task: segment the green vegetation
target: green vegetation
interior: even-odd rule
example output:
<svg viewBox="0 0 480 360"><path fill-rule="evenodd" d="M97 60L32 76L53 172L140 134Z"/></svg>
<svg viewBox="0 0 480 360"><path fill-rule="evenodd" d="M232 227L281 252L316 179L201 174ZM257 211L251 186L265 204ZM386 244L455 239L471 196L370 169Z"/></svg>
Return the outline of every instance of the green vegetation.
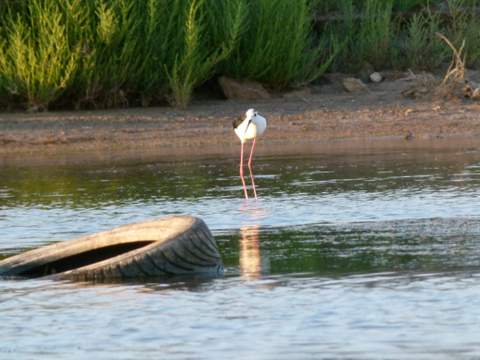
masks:
<svg viewBox="0 0 480 360"><path fill-rule="evenodd" d="M245 23L245 29L240 39L238 46L229 58L225 62L222 69L226 74L235 78L257 80L274 89L283 89L291 85L302 84L313 80L323 73L328 65L328 61L321 63L323 47L322 42L315 44L310 16L312 12L311 1L305 0L286 1L282 0L256 0L249 3L249 13Z"/></svg>
<svg viewBox="0 0 480 360"><path fill-rule="evenodd" d="M410 20L406 25L403 37L399 39L398 56L396 57L397 65L402 68L411 68L417 70L426 70L433 71L439 68L449 55L449 50L439 41L435 41L435 34L442 31L440 27L440 16L427 10L423 12L414 14Z"/></svg>
<svg viewBox="0 0 480 360"><path fill-rule="evenodd" d="M373 0L365 1L363 7L355 7L353 0L345 0L340 3L341 21L329 25L329 31L333 40L332 45L344 43L334 64L335 70L342 71L356 71L360 69L364 63L368 62L375 67L380 68L388 66L393 54L393 33L392 0Z"/></svg>
<svg viewBox="0 0 480 360"><path fill-rule="evenodd" d="M37 107L42 108L58 97L69 85L77 67L79 56L78 49L70 46L67 31L62 20L62 15L58 6L53 2L36 3L32 2L25 6L25 13L29 15L23 17L13 15L5 19L4 28L4 40L0 44L0 87L3 93L13 98L20 97L31 107Z"/></svg>
<svg viewBox="0 0 480 360"><path fill-rule="evenodd" d="M314 81L326 71L357 72L368 63L378 70L389 68L435 71L450 60L450 51L434 34L442 32L458 47L464 39L468 66L478 68L480 64L480 28L479 5L477 0L235 0L224 1L212 0L26 0L22 1L6 0L0 3L0 107L21 107L36 110L51 108L92 108L165 104L184 107L190 102L193 92L207 81L221 75L258 81L273 90L284 90Z"/></svg>
<svg viewBox="0 0 480 360"><path fill-rule="evenodd" d="M51 106L98 107L109 107L156 103L167 101L180 106L186 106L194 88L214 75L217 64L226 59L236 46L247 11L245 0L237 0L225 3L214 0L103 0L95 2L76 0L27 0L25 7L14 3L1 14L2 36L0 60L0 90L3 96L28 107L46 108ZM218 24L210 17L210 12L220 13Z"/></svg>
<svg viewBox="0 0 480 360"><path fill-rule="evenodd" d="M175 60L170 64L165 63L165 71L172 94L172 103L184 108L188 103L194 88L207 80L213 73L218 63L228 58L230 54L236 46L242 29L246 13L246 4L242 1L216 2L212 0L205 9L201 8L205 1L190 1L190 4L186 4L186 12L183 17L183 21L177 24L181 26L175 32L184 35L177 42L183 45L170 57ZM217 30L216 16L225 23ZM217 15L212 18L209 7L216 10L212 13ZM211 32L218 36L208 36Z"/></svg>
<svg viewBox="0 0 480 360"><path fill-rule="evenodd" d="M467 56L467 66L478 67L480 64L480 16L478 7L480 6L480 2L476 0L448 0L447 2L452 20L449 25L448 34L454 45L459 48L463 40L465 40L465 48Z"/></svg>

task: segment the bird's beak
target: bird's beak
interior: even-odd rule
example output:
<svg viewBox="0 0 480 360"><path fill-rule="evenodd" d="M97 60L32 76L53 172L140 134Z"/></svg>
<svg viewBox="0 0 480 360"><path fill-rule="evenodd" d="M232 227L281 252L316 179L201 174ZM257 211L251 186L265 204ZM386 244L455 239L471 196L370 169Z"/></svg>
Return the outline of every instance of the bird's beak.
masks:
<svg viewBox="0 0 480 360"><path fill-rule="evenodd" d="M249 126L252 122L252 118L250 118L248 122L246 127L245 128L244 134L246 134L247 131Z"/></svg>

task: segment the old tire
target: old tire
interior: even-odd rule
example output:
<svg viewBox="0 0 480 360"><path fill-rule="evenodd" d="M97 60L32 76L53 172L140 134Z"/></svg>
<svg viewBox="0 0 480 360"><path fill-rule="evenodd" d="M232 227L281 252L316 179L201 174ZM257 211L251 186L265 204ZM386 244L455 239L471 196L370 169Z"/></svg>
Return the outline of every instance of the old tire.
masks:
<svg viewBox="0 0 480 360"><path fill-rule="evenodd" d="M99 280L156 277L191 274L220 274L223 270L223 266L217 245L207 226L201 219L189 216L173 216L161 219L122 226L112 230L53 244L10 257L0 262L0 276L41 277L46 276L58 279L85 280Z"/></svg>

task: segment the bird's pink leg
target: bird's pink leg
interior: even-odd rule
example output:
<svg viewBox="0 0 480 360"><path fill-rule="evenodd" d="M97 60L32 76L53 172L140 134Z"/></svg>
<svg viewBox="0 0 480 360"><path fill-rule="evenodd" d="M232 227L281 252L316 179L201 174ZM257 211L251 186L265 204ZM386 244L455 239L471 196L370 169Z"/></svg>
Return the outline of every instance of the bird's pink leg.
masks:
<svg viewBox="0 0 480 360"><path fill-rule="evenodd" d="M254 138L253 141L251 150L248 163L248 166L250 174L252 185L255 199L257 199L257 195L256 190L253 173L252 168L252 160L256 142L256 138Z"/></svg>
<svg viewBox="0 0 480 360"><path fill-rule="evenodd" d="M240 165L240 175L243 187L244 194L246 199L248 199L248 195L244 177L243 168L243 158L244 148L244 144L245 143L241 142L241 146Z"/></svg>

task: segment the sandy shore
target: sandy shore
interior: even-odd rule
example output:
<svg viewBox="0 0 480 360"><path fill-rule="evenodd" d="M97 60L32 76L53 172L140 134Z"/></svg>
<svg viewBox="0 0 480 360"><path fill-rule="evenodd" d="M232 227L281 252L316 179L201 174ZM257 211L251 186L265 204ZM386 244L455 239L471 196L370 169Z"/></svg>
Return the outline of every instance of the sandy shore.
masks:
<svg viewBox="0 0 480 360"><path fill-rule="evenodd" d="M212 155L221 153L238 151L238 142L232 130L232 120L250 107L254 107L268 117L269 127L258 148L260 153L327 151L342 151L368 147L415 147L424 148L461 147L477 147L480 139L480 104L472 102L450 101L413 100L404 98L393 81L370 86L370 91L366 93L347 93L326 87L309 94L294 94L256 103L226 100L196 102L184 111L171 108L136 108L103 111L51 112L34 114L18 113L0 113L0 158L5 159L65 156L105 156L128 157L134 154L172 156Z"/></svg>

